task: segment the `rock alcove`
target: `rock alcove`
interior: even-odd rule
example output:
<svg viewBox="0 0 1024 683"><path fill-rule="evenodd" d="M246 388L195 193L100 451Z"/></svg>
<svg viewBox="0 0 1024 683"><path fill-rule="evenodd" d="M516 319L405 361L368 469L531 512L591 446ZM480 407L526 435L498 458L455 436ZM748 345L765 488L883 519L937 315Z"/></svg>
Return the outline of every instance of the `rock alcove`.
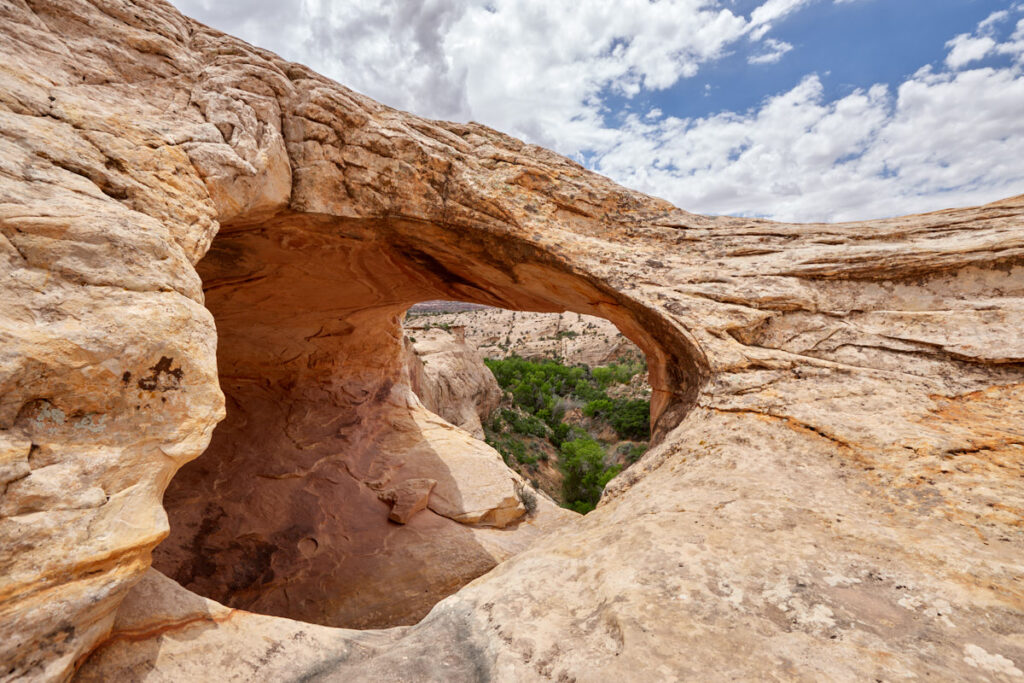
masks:
<svg viewBox="0 0 1024 683"><path fill-rule="evenodd" d="M691 355L678 355L688 347L644 310L536 249L507 238L454 240L438 227L417 223L342 220L291 214L249 225L225 225L197 267L218 332L218 367L227 413L204 454L178 471L163 499L171 524L170 537L154 550L154 566L190 590L236 608L333 626L372 628L415 623L438 601L572 516L546 500L528 515L520 497L524 484L489 447L429 413L413 395L405 368L401 318L408 306L427 299L453 298L512 309L550 312L568 309L607 317L643 348L650 359L655 433L663 433L684 414L678 397L694 395L698 371Z"/></svg>

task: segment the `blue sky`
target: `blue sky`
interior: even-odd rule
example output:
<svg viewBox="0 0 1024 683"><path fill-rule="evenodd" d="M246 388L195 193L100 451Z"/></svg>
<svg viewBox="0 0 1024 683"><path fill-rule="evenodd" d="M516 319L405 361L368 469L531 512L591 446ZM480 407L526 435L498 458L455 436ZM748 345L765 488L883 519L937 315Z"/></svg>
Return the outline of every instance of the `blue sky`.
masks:
<svg viewBox="0 0 1024 683"><path fill-rule="evenodd" d="M632 102L619 99L609 106L612 110L658 108L679 116L698 117L724 110L740 111L757 106L765 97L794 88L806 74L814 72L822 78L826 98L840 98L859 88L868 88L877 82L896 86L926 64L941 64L947 53L945 43L955 35L971 29L994 12L1006 9L1013 4L1000 0L865 0L842 3L818 2L775 23L769 37L793 46L778 62L748 64L747 59L764 51L755 43L741 44L733 53L705 66L697 77L683 80L668 90L648 92ZM1006 56L985 60L990 63L1010 64ZM758 4L757 2L734 3L739 11Z"/></svg>
<svg viewBox="0 0 1024 683"><path fill-rule="evenodd" d="M570 156L628 186L661 196L690 211L809 221L859 219L981 203L1024 192L1024 0L636 0L268 0L178 0L178 8L197 19L299 62L385 103L429 117L480 122Z"/></svg>

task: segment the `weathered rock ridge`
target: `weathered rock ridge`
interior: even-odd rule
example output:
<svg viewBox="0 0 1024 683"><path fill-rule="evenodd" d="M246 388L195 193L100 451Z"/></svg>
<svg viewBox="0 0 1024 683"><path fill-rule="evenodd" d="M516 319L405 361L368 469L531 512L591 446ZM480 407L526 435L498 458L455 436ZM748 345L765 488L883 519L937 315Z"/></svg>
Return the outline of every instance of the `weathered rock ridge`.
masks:
<svg viewBox="0 0 1024 683"><path fill-rule="evenodd" d="M932 679L1017 680L1024 675L1024 196L976 208L844 225L798 225L694 215L619 186L559 156L478 125L430 121L377 104L302 67L195 23L158 0L0 2L0 483L0 676L5 679L160 680L517 680ZM517 509L515 480L482 492L464 485L479 467L499 466L477 441L433 417L413 397L402 367L401 311L429 299L454 299L529 311L572 311L607 318L644 351L649 362L655 447L611 484L598 510L542 538L496 511ZM377 631L332 628L232 609L194 595L149 568L152 554L196 560L177 578L226 589L255 608L313 620L334 608L345 574L332 566L352 558L352 578L446 561L453 575L515 552L533 545L438 604L418 624ZM362 552L380 529L447 542L461 551L441 559L409 542L393 567ZM429 478L427 506L402 526L386 519L401 498L414 513Z"/></svg>

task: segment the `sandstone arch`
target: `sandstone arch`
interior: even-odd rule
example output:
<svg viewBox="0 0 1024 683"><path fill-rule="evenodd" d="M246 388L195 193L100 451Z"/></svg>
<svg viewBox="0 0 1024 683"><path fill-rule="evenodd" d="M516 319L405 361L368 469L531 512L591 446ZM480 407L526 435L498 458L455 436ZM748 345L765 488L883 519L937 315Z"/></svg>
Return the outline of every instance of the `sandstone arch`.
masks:
<svg viewBox="0 0 1024 683"><path fill-rule="evenodd" d="M488 447L438 422L414 400L404 369L399 317L411 304L428 299L457 298L509 308L549 311L570 309L607 315L648 349L655 388L655 432L663 436L688 410L706 373L706 362L686 336L658 314L600 284L566 259L517 239L394 219L358 220L284 213L251 225L223 225L197 270L204 281L205 303L217 322L219 383L227 398L227 415L206 452L176 475L163 499L171 521L171 536L154 551L154 566L187 588L231 606L333 626L376 628L418 621L437 600L480 575L542 533L573 517L544 501L529 519L516 493L523 485ZM433 482L426 513L400 528L388 522L388 504L381 500L392 491L424 481Z"/></svg>
<svg viewBox="0 0 1024 683"><path fill-rule="evenodd" d="M616 185L565 159L477 125L429 121L390 110L294 64L192 22L158 0L13 2L0 6L0 676L110 680L146 670L152 677L625 678L653 670L659 677L883 678L1011 676L1022 670L1020 479L1024 347L1024 197L976 208L845 225L788 225L747 219L696 216ZM620 307L600 312L630 331L629 315L654 341L644 350L667 354L665 384L689 411L658 447L609 487L605 502L556 538L548 538L437 605L418 625L372 633L297 624L293 620L235 612L177 588L146 567L168 527L159 501L174 472L203 451L222 413L213 315L205 307L197 265L217 236L300 216L303 221L354 221L397 236L457 274L464 267L462 251L425 249L421 245L514 244L542 267L547 287L571 290L582 281ZM479 286L502 272L467 279ZM698 366L673 378L667 368Z"/></svg>

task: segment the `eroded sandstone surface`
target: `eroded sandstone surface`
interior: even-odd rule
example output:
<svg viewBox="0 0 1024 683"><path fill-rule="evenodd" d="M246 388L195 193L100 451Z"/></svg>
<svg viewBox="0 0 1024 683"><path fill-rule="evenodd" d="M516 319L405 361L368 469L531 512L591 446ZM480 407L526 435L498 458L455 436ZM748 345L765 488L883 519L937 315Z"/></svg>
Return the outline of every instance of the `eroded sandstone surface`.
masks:
<svg viewBox="0 0 1024 683"><path fill-rule="evenodd" d="M1024 676L1024 196L976 208L843 225L788 225L759 220L701 217L616 185L559 156L478 125L430 121L385 107L303 68L189 20L159 0L0 2L0 461L0 675L6 679L159 680L489 680L958 679L1012 681ZM610 485L597 511L520 542L519 481L479 492L463 483L499 462L479 442L424 410L403 373L402 310L429 299L453 299L529 311L570 311L607 318L644 351L650 367L654 448ZM205 548L178 578L204 590L226 589L250 608L316 621L347 576L409 571L417 559L438 577L484 558L516 555L439 603L417 624L370 632L333 628L233 609L194 595L149 567L154 550L168 562ZM382 541L381 529L426 539L401 546L402 562L370 564L357 539ZM435 537L467 553L421 553ZM399 500L408 502L406 525L386 520Z"/></svg>

